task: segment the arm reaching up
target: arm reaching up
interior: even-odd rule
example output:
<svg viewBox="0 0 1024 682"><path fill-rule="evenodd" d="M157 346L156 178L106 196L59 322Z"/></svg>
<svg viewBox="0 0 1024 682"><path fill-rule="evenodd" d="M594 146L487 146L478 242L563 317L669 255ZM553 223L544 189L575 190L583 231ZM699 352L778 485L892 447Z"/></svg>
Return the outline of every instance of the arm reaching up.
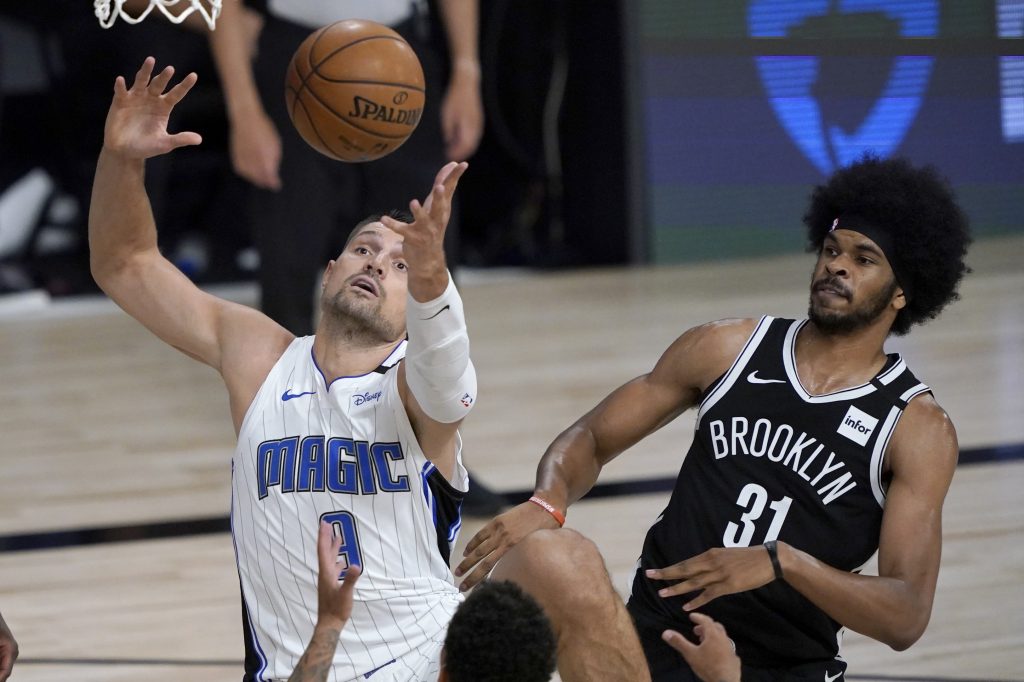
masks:
<svg viewBox="0 0 1024 682"><path fill-rule="evenodd" d="M317 544L319 563L318 586L318 618L310 641L301 659L290 677L288 682L325 682L333 664L334 657L341 632L351 615L355 585L361 573L360 566L349 566L342 580L337 560L341 545L341 537L334 537L331 524L321 521Z"/></svg>
<svg viewBox="0 0 1024 682"><path fill-rule="evenodd" d="M236 427L267 373L293 336L256 310L219 299L199 289L158 252L156 226L144 184L145 159L202 142L197 132L169 133L168 122L172 110L187 94L198 78L193 72L168 90L175 69L169 66L153 77L155 61L152 57L145 59L130 88L123 77L116 78L113 98L104 129L104 144L97 165L89 216L90 266L97 284L121 307L168 344L220 371L227 385Z"/></svg>

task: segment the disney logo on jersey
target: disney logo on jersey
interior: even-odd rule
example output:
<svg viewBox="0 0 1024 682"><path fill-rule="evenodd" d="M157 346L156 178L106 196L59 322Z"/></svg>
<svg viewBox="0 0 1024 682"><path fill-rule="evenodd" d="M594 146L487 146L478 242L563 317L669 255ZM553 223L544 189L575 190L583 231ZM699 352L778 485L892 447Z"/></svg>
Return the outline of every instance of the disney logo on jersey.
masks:
<svg viewBox="0 0 1024 682"><path fill-rule="evenodd" d="M367 392L360 394L355 394L353 397L353 405L358 406L371 402L379 400L382 394L381 390L373 393Z"/></svg>
<svg viewBox="0 0 1024 682"><path fill-rule="evenodd" d="M863 446L866 445L878 422L877 418L871 416L854 406L851 405L836 432Z"/></svg>

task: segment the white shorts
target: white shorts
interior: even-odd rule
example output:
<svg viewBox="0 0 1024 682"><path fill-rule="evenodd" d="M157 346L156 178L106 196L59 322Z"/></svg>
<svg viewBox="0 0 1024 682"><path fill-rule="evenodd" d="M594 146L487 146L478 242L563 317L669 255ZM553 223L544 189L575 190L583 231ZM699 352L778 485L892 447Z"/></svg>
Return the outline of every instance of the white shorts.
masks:
<svg viewBox="0 0 1024 682"><path fill-rule="evenodd" d="M438 633L435 640L431 640L420 647L409 652L390 663L367 673L361 675L355 680L368 680L372 682L436 682L439 676L441 667L441 654L447 630Z"/></svg>

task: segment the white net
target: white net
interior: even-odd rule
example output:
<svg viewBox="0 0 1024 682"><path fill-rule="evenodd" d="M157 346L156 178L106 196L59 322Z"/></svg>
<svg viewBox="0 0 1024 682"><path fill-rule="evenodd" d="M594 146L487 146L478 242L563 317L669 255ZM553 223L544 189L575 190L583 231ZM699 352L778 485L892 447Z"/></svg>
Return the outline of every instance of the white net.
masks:
<svg viewBox="0 0 1024 682"><path fill-rule="evenodd" d="M124 7L127 0L94 0L94 12L103 28L110 28L118 17L129 23L135 24L142 21L156 8L165 15L167 19L175 23L181 23L194 12L198 12L205 21L211 30L215 29L215 23L221 11L223 0L149 0L149 4L138 16L132 17Z"/></svg>

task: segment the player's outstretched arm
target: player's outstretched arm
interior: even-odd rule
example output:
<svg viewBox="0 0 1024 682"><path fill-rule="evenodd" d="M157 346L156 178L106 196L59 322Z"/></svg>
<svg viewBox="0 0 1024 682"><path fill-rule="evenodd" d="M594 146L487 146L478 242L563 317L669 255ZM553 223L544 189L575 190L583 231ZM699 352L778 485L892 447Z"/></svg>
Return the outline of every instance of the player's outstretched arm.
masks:
<svg viewBox="0 0 1024 682"><path fill-rule="evenodd" d="M835 569L784 542L778 542L777 554L783 579L840 624L889 645L895 650L905 650L921 637L930 618L941 554L941 516L943 503L956 466L958 448L955 430L945 413L930 395L921 395L909 404L894 434L887 453L892 475L886 499L878 550L878 576L862 575ZM672 566L646 571L647 578L678 582L659 591L660 596L667 597L701 591L683 607L686 611L696 609L718 597L757 588L776 579L768 552L763 547L715 548Z"/></svg>
<svg viewBox="0 0 1024 682"><path fill-rule="evenodd" d="M562 514L592 488L605 464L697 403L708 386L729 368L756 325L755 320L729 320L706 324L686 331L666 350L652 371L629 382L617 389L554 440L539 463L534 496L549 504ZM467 545L463 560L456 569L455 576L468 575L461 585L467 590L484 578L505 552L533 530L558 526L553 515L534 502L526 502L498 516L478 532Z"/></svg>
<svg viewBox="0 0 1024 682"><path fill-rule="evenodd" d="M691 613L690 618L694 625L694 632L699 640L699 644L693 644L681 634L673 630L664 631L661 638L680 653L697 676L704 682L741 682L741 662L735 652L735 648L723 626L704 614Z"/></svg>
<svg viewBox="0 0 1024 682"><path fill-rule="evenodd" d="M318 583L318 616L312 637L304 653L289 679L289 682L326 682L333 663L340 634L351 615L355 585L361 573L360 566L349 566L342 581L341 573L344 568L337 561L341 545L341 537L335 537L331 525L321 521L317 543L319 564Z"/></svg>
<svg viewBox="0 0 1024 682"><path fill-rule="evenodd" d="M454 193L468 164L450 162L439 171L427 199L422 204L415 199L409 204L414 221L407 224L385 216L380 221L403 237L403 254L407 267L408 295L406 303L406 322L409 341L405 359L399 367L398 380L399 392L418 441L426 455L445 476L451 479L455 469L455 456L458 425L470 410L476 398L476 376L469 352L469 341L462 301L447 269L443 245Z"/></svg>
<svg viewBox="0 0 1024 682"><path fill-rule="evenodd" d="M10 676L19 653L18 645L11 631L0 614L0 682L5 682Z"/></svg>
<svg viewBox="0 0 1024 682"><path fill-rule="evenodd" d="M144 185L144 160L182 146L199 144L202 138L195 132L168 133L168 119L175 105L185 97L198 78L193 72L168 89L175 71L169 66L153 76L155 61L152 57L146 59L129 87L121 76L116 79L113 99L106 119L103 148L98 159L89 216L90 269L98 285L120 306L166 342L222 372L230 391L236 426L267 372L292 336L258 311L221 300L201 291L160 254L157 245L157 230ZM244 348L245 352L231 353L232 348Z"/></svg>

